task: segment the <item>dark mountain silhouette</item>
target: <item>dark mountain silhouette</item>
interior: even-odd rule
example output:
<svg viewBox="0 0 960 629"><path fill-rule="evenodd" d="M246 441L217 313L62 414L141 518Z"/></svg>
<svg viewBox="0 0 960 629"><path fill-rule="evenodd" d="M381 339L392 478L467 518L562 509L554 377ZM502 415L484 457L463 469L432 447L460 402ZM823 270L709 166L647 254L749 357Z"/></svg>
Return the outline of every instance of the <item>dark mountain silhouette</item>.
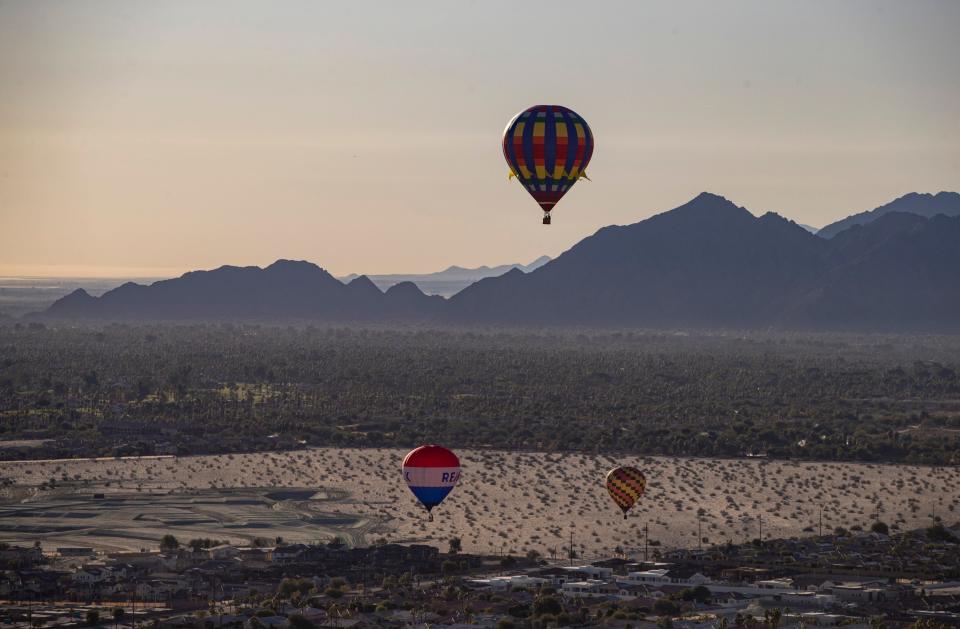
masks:
<svg viewBox="0 0 960 629"><path fill-rule="evenodd" d="M810 284L828 265L824 241L792 222L770 213L759 218L719 196L705 192L683 206L633 225L603 228L550 263L530 274L510 273L476 283L451 299L452 317L469 320L661 326L714 325L764 325L777 315L790 295Z"/></svg>
<svg viewBox="0 0 960 629"><path fill-rule="evenodd" d="M871 223L855 225L836 235L830 244L829 248L834 254L835 261L839 263L849 262L857 259L867 254L886 243L891 239L911 230L927 222L925 218L916 214L896 212L883 215Z"/></svg>
<svg viewBox="0 0 960 629"><path fill-rule="evenodd" d="M47 314L58 315L62 313L68 317L82 317L91 316L96 308L97 300L93 297L83 288L79 288L58 300L46 311Z"/></svg>
<svg viewBox="0 0 960 629"><path fill-rule="evenodd" d="M871 222L884 215L893 212L898 212L914 214L928 218L941 214L949 216L960 216L960 193L954 192L940 192L934 195L926 193L909 193L873 210L856 214L826 226L815 233L820 236L828 239L855 225L861 225Z"/></svg>
<svg viewBox="0 0 960 629"><path fill-rule="evenodd" d="M704 192L687 204L632 225L606 227L575 245L561 256L527 274L516 267L500 276L484 278L447 300L426 295L411 282L397 283L384 293L365 275L344 284L314 264L281 260L268 267L223 267L145 286L129 283L95 298L80 289L56 302L43 316L70 318L123 319L221 319L225 318L308 319L339 321L408 321L470 325L480 324L606 326L828 329L914 331L960 330L960 283L955 279L960 263L960 216L934 215L931 219L915 213L889 212L825 239L772 212L759 217L719 196Z"/></svg>
<svg viewBox="0 0 960 629"><path fill-rule="evenodd" d="M385 294L388 307L385 312L376 317L382 319L419 320L428 321L439 315L446 304L445 300L438 296L426 296L413 282L402 282L388 288Z"/></svg>
<svg viewBox="0 0 960 629"><path fill-rule="evenodd" d="M960 329L960 282L950 278L960 266L960 217L937 216L929 220L915 214L891 213L865 225L858 225L828 240L813 235L797 224L770 212L758 218L719 196L703 193L687 204L634 225L603 228L539 270L529 274L511 273L476 283L451 299L449 316L460 321L667 327L778 327L840 329Z"/></svg>
<svg viewBox="0 0 960 629"><path fill-rule="evenodd" d="M816 328L886 330L960 330L960 282L957 278L960 267L960 216L936 215L928 219L913 214L889 213L865 225L858 225L836 235L831 241L833 254L841 263L829 270L814 287L787 311L782 322L791 327L797 325Z"/></svg>
<svg viewBox="0 0 960 629"><path fill-rule="evenodd" d="M266 268L224 266L214 270L191 272L178 278L156 282L148 286L129 282L95 299L80 289L54 303L44 314L51 317L78 318L160 320L183 319L288 318L335 320L403 320L413 315L418 319L428 317L444 304L442 298L426 296L414 286L384 294L367 278L362 276L345 285L315 264L302 261L279 260Z"/></svg>
<svg viewBox="0 0 960 629"><path fill-rule="evenodd" d="M421 274L389 274L368 276L373 283L382 290L386 290L393 286L403 282L412 282L426 294L448 297L456 293L473 283L483 278L499 276L515 268L525 272L531 271L542 266L552 259L548 256L543 255L527 265L517 263L501 265L492 267L486 265L474 268L466 268L453 265L440 272ZM359 276L352 274L339 279L348 283Z"/></svg>

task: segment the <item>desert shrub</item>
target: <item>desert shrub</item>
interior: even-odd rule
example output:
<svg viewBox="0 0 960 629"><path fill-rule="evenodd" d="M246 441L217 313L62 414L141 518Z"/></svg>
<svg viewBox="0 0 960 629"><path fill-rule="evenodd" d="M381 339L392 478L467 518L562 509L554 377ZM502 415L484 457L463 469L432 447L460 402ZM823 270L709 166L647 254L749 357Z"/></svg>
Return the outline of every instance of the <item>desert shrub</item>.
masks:
<svg viewBox="0 0 960 629"><path fill-rule="evenodd" d="M291 629L315 629L316 625L301 614L291 614L287 620L287 626Z"/></svg>
<svg viewBox="0 0 960 629"><path fill-rule="evenodd" d="M542 596L534 600L533 608L534 613L538 615L551 614L555 615L561 613L563 610L562 606L558 599L553 596Z"/></svg>
<svg viewBox="0 0 960 629"><path fill-rule="evenodd" d="M941 522L932 526L927 529L927 536L931 541L940 542L948 542L946 543L956 542L957 540L950 531L947 530Z"/></svg>
<svg viewBox="0 0 960 629"><path fill-rule="evenodd" d="M509 615L515 618L526 618L530 615L531 611L530 606L526 604L517 604L512 606L507 610Z"/></svg>

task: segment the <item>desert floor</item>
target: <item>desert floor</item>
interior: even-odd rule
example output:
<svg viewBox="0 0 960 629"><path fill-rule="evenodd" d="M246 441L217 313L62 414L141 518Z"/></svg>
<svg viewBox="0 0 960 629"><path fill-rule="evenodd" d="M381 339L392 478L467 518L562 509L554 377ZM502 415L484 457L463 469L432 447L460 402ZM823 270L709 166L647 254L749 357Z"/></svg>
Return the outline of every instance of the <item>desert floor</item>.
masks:
<svg viewBox="0 0 960 629"><path fill-rule="evenodd" d="M576 550L587 557L610 554L614 548L642 549L645 523L652 543L664 548L697 546L698 519L708 544L757 538L761 520L764 539L815 534L821 506L825 533L838 526L867 528L875 518L904 529L929 525L936 514L949 524L960 519L956 511L960 493L960 469L895 465L672 458L612 458L607 456L460 450L463 478L430 522L403 482L400 469L404 451L389 449L314 449L305 451L186 457L13 462L0 462L0 477L13 481L0 492L0 540L21 543L41 538L45 546L80 545L110 550L155 547L161 535L170 531L182 541L198 536L244 542L258 536L296 541L318 541L337 535L356 545L383 538L397 542L427 542L445 547L449 537L461 537L465 552L523 553L534 549L545 555L564 555L572 531ZM647 493L625 521L604 489L605 473L616 465L636 465L648 475ZM304 491L276 492L275 488L292 488Z"/></svg>

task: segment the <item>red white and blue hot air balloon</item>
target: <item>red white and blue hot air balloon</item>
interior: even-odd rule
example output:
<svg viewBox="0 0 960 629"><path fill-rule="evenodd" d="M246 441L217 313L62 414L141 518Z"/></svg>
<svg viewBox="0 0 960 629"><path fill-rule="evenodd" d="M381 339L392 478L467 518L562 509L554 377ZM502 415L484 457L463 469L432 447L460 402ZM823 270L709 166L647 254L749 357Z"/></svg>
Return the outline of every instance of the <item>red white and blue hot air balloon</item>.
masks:
<svg viewBox="0 0 960 629"><path fill-rule="evenodd" d="M459 480L461 473L460 463L456 455L449 450L437 445L426 445L416 448L405 456L402 467L405 480L413 493L430 514L429 520L433 520L431 510L443 501Z"/></svg>

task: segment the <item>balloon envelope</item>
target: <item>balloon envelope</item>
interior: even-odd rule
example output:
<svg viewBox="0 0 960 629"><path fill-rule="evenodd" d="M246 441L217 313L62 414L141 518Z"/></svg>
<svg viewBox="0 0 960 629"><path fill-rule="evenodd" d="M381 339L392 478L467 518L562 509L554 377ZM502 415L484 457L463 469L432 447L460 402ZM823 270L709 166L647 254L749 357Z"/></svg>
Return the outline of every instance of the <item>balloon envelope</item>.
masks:
<svg viewBox="0 0 960 629"><path fill-rule="evenodd" d="M646 482L645 476L638 468L625 466L612 469L606 476L606 486L609 493L618 506L622 509L625 518L627 512L639 499L644 493Z"/></svg>
<svg viewBox="0 0 960 629"><path fill-rule="evenodd" d="M549 212L583 174L592 156L594 144L592 132L584 119L568 108L557 105L537 105L520 112L508 123L503 135L503 152L511 171L545 212Z"/></svg>
<svg viewBox="0 0 960 629"><path fill-rule="evenodd" d="M449 450L437 445L423 445L408 453L404 459L402 468L405 480L413 493L428 511L442 502L460 479L460 463L455 454Z"/></svg>

